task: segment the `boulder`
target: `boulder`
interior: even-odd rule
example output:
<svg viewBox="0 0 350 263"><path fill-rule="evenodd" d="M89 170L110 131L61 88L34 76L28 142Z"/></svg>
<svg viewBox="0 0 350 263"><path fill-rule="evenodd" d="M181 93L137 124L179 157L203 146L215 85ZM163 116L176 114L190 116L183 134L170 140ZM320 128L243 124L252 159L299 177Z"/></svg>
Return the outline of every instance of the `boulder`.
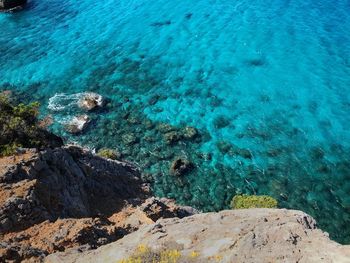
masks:
<svg viewBox="0 0 350 263"><path fill-rule="evenodd" d="M89 123L90 123L90 119L88 115L80 115L74 117L69 121L65 124L65 128L69 133L76 134L80 133L85 129L86 129Z"/></svg>
<svg viewBox="0 0 350 263"><path fill-rule="evenodd" d="M26 4L27 0L0 0L0 10L8 10L16 8L21 7Z"/></svg>
<svg viewBox="0 0 350 263"><path fill-rule="evenodd" d="M82 97L78 100L78 105L81 109L89 111L93 110L99 107L103 107L104 103L105 103L104 98L100 95L96 93L90 92L85 92L87 93L83 93Z"/></svg>

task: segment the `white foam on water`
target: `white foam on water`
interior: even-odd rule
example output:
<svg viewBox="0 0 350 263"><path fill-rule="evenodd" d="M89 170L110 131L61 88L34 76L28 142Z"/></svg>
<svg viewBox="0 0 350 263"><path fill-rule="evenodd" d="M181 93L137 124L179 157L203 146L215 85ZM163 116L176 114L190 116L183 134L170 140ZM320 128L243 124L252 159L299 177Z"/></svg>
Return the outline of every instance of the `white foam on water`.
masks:
<svg viewBox="0 0 350 263"><path fill-rule="evenodd" d="M62 111L67 110L73 107L78 107L79 103L79 101L83 99L84 98L91 98L95 100L96 100L98 106L102 106L103 104L103 97L100 95L96 93L90 92L82 92L80 93L71 94L63 93L57 93L49 99L48 106L46 107L50 110L55 111Z"/></svg>

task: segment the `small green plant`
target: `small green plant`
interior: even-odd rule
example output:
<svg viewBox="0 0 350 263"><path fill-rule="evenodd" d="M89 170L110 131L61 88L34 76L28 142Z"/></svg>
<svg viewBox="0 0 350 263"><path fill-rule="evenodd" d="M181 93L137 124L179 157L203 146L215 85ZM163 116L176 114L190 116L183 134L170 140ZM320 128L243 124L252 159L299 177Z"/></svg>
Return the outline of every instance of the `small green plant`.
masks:
<svg viewBox="0 0 350 263"><path fill-rule="evenodd" d="M235 196L234 196L231 202L231 206L233 209L237 209L258 208L277 208L278 204L277 200L269 196L265 195L259 195L261 196L255 195L237 195Z"/></svg>
<svg viewBox="0 0 350 263"><path fill-rule="evenodd" d="M38 113L39 115L39 103L35 102L28 104L14 104L8 95L0 92L0 156L12 155L16 153L19 147L33 148L54 147L63 145L62 139L39 127Z"/></svg>
<svg viewBox="0 0 350 263"><path fill-rule="evenodd" d="M97 154L97 155L101 157L110 159L115 160L120 158L120 154L115 150L109 149L103 148L105 149L100 149Z"/></svg>
<svg viewBox="0 0 350 263"><path fill-rule="evenodd" d="M23 146L21 145L19 145L15 143L10 144L2 145L0 148L0 154L1 152L0 156L6 156L13 155L17 153L17 149Z"/></svg>

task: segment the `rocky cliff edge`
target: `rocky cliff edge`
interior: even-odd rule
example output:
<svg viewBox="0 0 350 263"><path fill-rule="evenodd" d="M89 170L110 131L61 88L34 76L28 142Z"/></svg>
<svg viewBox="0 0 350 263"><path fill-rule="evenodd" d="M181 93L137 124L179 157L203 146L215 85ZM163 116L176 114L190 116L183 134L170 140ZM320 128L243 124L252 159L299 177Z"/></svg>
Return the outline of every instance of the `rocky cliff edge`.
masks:
<svg viewBox="0 0 350 263"><path fill-rule="evenodd" d="M116 161L99 157L84 149L72 146L39 151L30 149L23 149L16 155L0 158L0 262L41 262L48 254L77 247L81 250L92 249L119 239L125 235L138 229L141 225L153 223L160 218L183 217L197 213L193 208L178 206L170 199L158 199L151 196L148 185L141 181L139 171L132 165L126 162Z"/></svg>
<svg viewBox="0 0 350 263"><path fill-rule="evenodd" d="M93 251L81 253L74 251L55 254L48 257L46 262L50 263L59 262L92 263L105 262L139 262L137 261L126 261L141 247L147 247L153 251L172 251L171 255L179 260L173 262L225 262L230 263L237 262L254 263L281 262L285 263L336 262L350 262L350 246L343 246L330 240L327 234L316 228L316 222L312 217L300 211L280 209L246 209L244 210L231 210L214 213L199 214L181 219L176 218L159 220L154 224L142 227L137 231L126 236L122 239Z"/></svg>

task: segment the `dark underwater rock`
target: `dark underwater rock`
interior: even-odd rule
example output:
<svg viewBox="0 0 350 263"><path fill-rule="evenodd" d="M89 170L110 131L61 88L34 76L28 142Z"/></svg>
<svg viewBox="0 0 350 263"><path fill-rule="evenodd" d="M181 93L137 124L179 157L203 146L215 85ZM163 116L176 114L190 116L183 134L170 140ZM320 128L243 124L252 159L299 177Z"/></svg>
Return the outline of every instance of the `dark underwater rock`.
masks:
<svg viewBox="0 0 350 263"><path fill-rule="evenodd" d="M283 153L283 149L277 148L270 148L272 149L268 149L266 153L267 155L267 156L271 157L275 157L281 155L279 154Z"/></svg>
<svg viewBox="0 0 350 263"><path fill-rule="evenodd" d="M181 139L181 135L176 131L172 131L170 132L169 132L165 134L164 135L164 141L168 144L172 144L180 140Z"/></svg>
<svg viewBox="0 0 350 263"><path fill-rule="evenodd" d="M185 18L189 20L190 19L192 18L193 14L191 13L187 13L185 16Z"/></svg>
<svg viewBox="0 0 350 263"><path fill-rule="evenodd" d="M147 130L149 130L153 128L154 128L154 124L150 120L146 119L143 123L143 124Z"/></svg>
<svg viewBox="0 0 350 263"><path fill-rule="evenodd" d="M229 152L233 147L231 144L225 141L218 141L216 145L219 151L223 154L225 154Z"/></svg>
<svg viewBox="0 0 350 263"><path fill-rule="evenodd" d="M265 65L266 63L265 59L263 58L252 58L254 59L249 59L246 61L247 65L254 67L260 67Z"/></svg>
<svg viewBox="0 0 350 263"><path fill-rule="evenodd" d="M220 116L216 118L213 122L215 128L218 129L224 128L227 127L230 123L229 119L225 118L224 116Z"/></svg>
<svg viewBox="0 0 350 263"><path fill-rule="evenodd" d="M155 95L153 96L148 100L148 104L151 105L155 105L158 101L160 97L159 95Z"/></svg>
<svg viewBox="0 0 350 263"><path fill-rule="evenodd" d="M174 130L174 127L166 123L161 123L157 125L156 129L162 133L166 133Z"/></svg>
<svg viewBox="0 0 350 263"><path fill-rule="evenodd" d="M193 169L194 167L193 162L192 164L189 160L182 158L176 158L172 163L170 167L170 173L177 176L181 176L184 175Z"/></svg>
<svg viewBox="0 0 350 263"><path fill-rule="evenodd" d="M124 144L129 145L130 145L134 144L138 142L138 139L135 134L131 133L129 134L125 134L122 136L122 140Z"/></svg>
<svg viewBox="0 0 350 263"><path fill-rule="evenodd" d="M129 123L134 125L139 124L142 122L137 116L129 115L127 121Z"/></svg>
<svg viewBox="0 0 350 263"><path fill-rule="evenodd" d="M253 157L251 152L248 149L238 148L235 153L246 159L252 159L252 157Z"/></svg>
<svg viewBox="0 0 350 263"><path fill-rule="evenodd" d="M199 135L197 129L193 127L185 127L183 131L183 137L186 139L193 139L197 137Z"/></svg>
<svg viewBox="0 0 350 263"><path fill-rule="evenodd" d="M27 0L0 0L0 10L8 10L16 8L21 7L27 3Z"/></svg>
<svg viewBox="0 0 350 263"><path fill-rule="evenodd" d="M312 147L310 151L310 155L313 159L318 160L319 160L323 159L325 154L324 150L320 147Z"/></svg>
<svg viewBox="0 0 350 263"><path fill-rule="evenodd" d="M221 153L225 155L225 154L234 155L238 155L246 159L250 159L253 157L251 152L248 149L240 148L228 142L224 141L218 141L216 145L218 149Z"/></svg>
<svg viewBox="0 0 350 263"><path fill-rule="evenodd" d="M213 154L204 152L201 152L197 153L198 158L200 158L206 161L208 161L212 160L212 155Z"/></svg>
<svg viewBox="0 0 350 263"><path fill-rule="evenodd" d="M166 26L171 24L171 21L169 20L162 22L155 22L150 25L154 27L159 27Z"/></svg>

